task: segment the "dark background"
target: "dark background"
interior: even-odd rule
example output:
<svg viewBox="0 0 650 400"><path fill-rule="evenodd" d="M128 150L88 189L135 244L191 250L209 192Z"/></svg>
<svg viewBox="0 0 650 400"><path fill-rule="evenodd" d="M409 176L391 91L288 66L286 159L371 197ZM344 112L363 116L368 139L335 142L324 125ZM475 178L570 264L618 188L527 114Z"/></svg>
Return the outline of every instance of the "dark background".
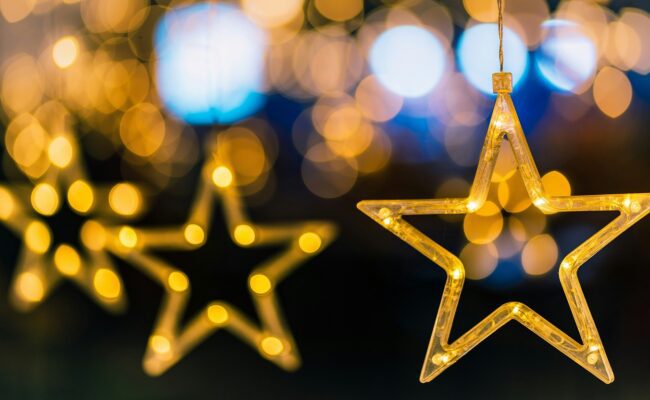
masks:
<svg viewBox="0 0 650 400"><path fill-rule="evenodd" d="M434 197L435 189L452 173L471 180L474 168L460 169L444 157L434 162L390 165L382 172L362 179L352 191L335 200L318 199L305 188L299 174L301 160L291 142L286 120L302 107L276 95L259 115L272 121L281 144L275 171L279 184L271 201L249 209L254 221L276 222L316 218L334 220L340 225L340 236L329 248L297 270L278 288L279 298L304 360L301 370L287 374L228 333L217 332L160 378L150 378L142 371L141 360L163 291L130 266L116 260L131 304L124 315L110 316L67 282L33 312L24 315L13 310L7 300L0 300L0 399L110 399L277 398L281 399L380 398L552 398L635 399L650 398L650 290L650 219L642 220L581 268L581 283L617 379L608 386L517 323L506 325L428 385L417 382L446 276L439 268L356 210L355 203L363 199ZM549 92L530 76L514 97L540 171L560 169L570 178L575 194L650 192L650 137L647 130L650 92L649 78L629 72L636 95L628 112L613 121L594 109L574 123L549 114L537 119L535 110L548 101ZM160 253L178 265L193 279L193 295L187 316L210 300L221 297L251 312L252 306L245 287L247 272L273 252L238 248L227 239L219 211L208 244L197 253ZM544 277L519 279L505 286L467 280L451 337L458 337L499 305L508 300L524 301L573 337L578 335L555 272ZM582 213L550 216L550 232L558 237L562 256L614 218L611 214ZM179 187L158 197L142 226L183 221L197 172ZM413 223L456 252L461 245L461 224L447 224L434 217L411 218ZM7 293L20 241L0 227L0 293ZM90 167L95 180L116 178L111 160ZM633 5L649 9L642 1L616 1L611 8ZM516 267L505 262L497 268L505 274L516 274ZM75 231L73 225L62 228L61 236Z"/></svg>

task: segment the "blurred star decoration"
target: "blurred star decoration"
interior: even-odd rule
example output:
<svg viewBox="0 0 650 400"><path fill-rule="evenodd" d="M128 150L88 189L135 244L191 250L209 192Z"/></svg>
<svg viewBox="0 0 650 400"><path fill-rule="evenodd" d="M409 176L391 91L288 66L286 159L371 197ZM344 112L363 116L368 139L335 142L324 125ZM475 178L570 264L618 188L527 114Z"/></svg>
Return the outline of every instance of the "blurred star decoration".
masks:
<svg viewBox="0 0 650 400"><path fill-rule="evenodd" d="M248 217L240 195L236 169L232 156L236 150L233 131L225 131L209 144L199 183L186 222L172 227L136 227L130 226L108 227L107 249L112 253L128 262L161 285L165 290L156 324L152 331L143 363L145 371L152 375L160 375L183 358L186 354L216 331L223 329L229 331L257 350L261 355L286 370L294 370L301 364L296 345L288 327L284 321L276 295L276 287L298 267L327 247L337 234L333 223L321 221L305 221L289 223L254 223ZM224 219L234 243L242 248L252 248L270 246L280 247L278 254L256 266L249 275L247 286L256 308L261 327L233 305L217 300L209 303L183 326L185 307L189 299L191 286L189 278L182 271L152 253L159 251L179 249L190 251L209 244L209 229L217 199L221 202Z"/></svg>
<svg viewBox="0 0 650 400"><path fill-rule="evenodd" d="M0 185L1 211L1 221L19 237L23 243L11 289L11 298L19 309L28 310L42 302L63 277L75 283L100 305L113 312L123 310L125 303L122 281L103 247L103 230L96 219L132 219L144 210L144 197L138 186L128 182L112 184L97 184L90 180L85 168L81 151L76 140L70 115L62 105L54 100L40 106L33 115L25 113L15 117L7 128L4 147L12 162L7 168L15 167L28 182L16 179ZM83 220L77 236L78 245L63 242L57 234L61 227L55 218L63 207L67 207Z"/></svg>

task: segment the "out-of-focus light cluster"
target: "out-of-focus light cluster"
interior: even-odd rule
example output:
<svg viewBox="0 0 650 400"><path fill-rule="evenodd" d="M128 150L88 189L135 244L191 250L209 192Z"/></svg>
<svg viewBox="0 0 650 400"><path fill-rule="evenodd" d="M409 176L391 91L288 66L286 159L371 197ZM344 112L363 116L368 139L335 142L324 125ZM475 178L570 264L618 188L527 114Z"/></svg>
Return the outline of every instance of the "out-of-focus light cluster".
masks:
<svg viewBox="0 0 650 400"><path fill-rule="evenodd" d="M19 23L78 6L84 29L61 27L35 55L15 54L2 65L1 100L9 118L35 110L41 103L53 98L65 105L86 126L104 136L88 149L92 156L106 159L113 150L122 153L125 173L148 178L162 188L186 173L198 158L198 141L192 124L233 124L252 116L263 106L268 96L275 93L304 104L307 109L294 121L292 133L296 149L304 156L302 174L306 187L321 198L339 197L353 188L359 176L379 171L393 158L409 161L416 159L408 146L395 145L406 128L403 119L425 121L417 134L436 138L452 160L461 166L473 165L477 146L472 144L489 110L490 74L497 69L496 1L474 0L443 4L424 0L388 1L367 10L362 0L286 0L279 2L244 0L227 2L116 0L0 0L0 13L8 23ZM534 78L544 81L553 93L548 111L576 121L594 106L613 119L627 111L635 94L626 72L650 73L650 17L645 11L629 7L613 13L602 1L562 0L552 12L545 0L505 1L504 30L505 68L513 73L518 90Z"/></svg>
<svg viewBox="0 0 650 400"><path fill-rule="evenodd" d="M536 64L540 72L550 85L560 90L576 93L580 93L587 89L594 76L597 60L597 50L593 42L575 22L564 20L548 20L542 24L544 30L544 39L536 55Z"/></svg>
<svg viewBox="0 0 650 400"><path fill-rule="evenodd" d="M384 119L386 112L390 113L390 110L376 108L374 103L376 99L371 95L385 91L371 76L368 81L356 91L354 98L347 95L320 98L314 106L305 110L295 123L293 129L293 137L296 147L304 156L302 168L302 176L305 183L312 192L321 197L330 198L341 196L353 187L359 175L371 173L380 169L388 162L391 151L390 141L382 129L376 122L377 118ZM392 108L399 108L399 101Z"/></svg>
<svg viewBox="0 0 650 400"><path fill-rule="evenodd" d="M12 118L4 136L4 149L10 158L3 165L6 176L13 177L0 188L0 221L22 240L23 245L18 258L16 271L11 290L11 299L19 310L30 310L42 302L63 279L68 279L75 283L95 301L110 311L121 311L125 304L121 280L109 257L97 243L102 241L103 231L92 218L111 219L131 219L144 210L144 201L141 189L131 183L123 182L107 185L92 183L87 174L74 133L71 115L60 102L51 100L41 105L32 113L23 112ZM78 244L63 243L52 218L65 206L80 216L84 222L78 233Z"/></svg>
<svg viewBox="0 0 650 400"><path fill-rule="evenodd" d="M255 184L255 179L265 173L272 154L266 155L259 138L250 130L240 127L233 127L217 134L207 141L205 160L193 200L187 212L187 220L175 226L155 227L107 226L106 249L149 276L164 288L165 296L161 303L159 315L152 330L143 362L144 369L148 374L156 376L165 372L213 333L221 329L228 330L256 349L262 356L286 370L295 370L301 363L289 327L284 323L281 310L274 290L292 271L327 247L336 235L336 227L328 221L306 221L273 225L254 223L247 215L240 189ZM223 211L223 220L233 242L240 247L278 246L281 250L268 262L263 262L253 269L248 278L248 288L257 313L253 320L235 306L222 301L210 301L188 322L184 322L185 307L191 294L190 279L186 274L153 253L166 250L195 250L206 244L211 229L213 210L219 203Z"/></svg>
<svg viewBox="0 0 650 400"><path fill-rule="evenodd" d="M312 24L315 29L282 35L269 46L267 73L271 89L300 101L315 99L315 105L295 121L293 135L296 147L305 157L303 175L307 187L319 196L336 197L346 193L360 174L377 171L389 161L385 150L391 146L395 125L386 123L401 115L427 119L433 135L440 140L452 160L463 167L474 164L476 146L472 146L477 127L485 120L490 101L482 94L491 92L490 76L497 68L496 6L493 2L466 0L462 4L470 19L459 18L443 5L424 1L399 2L375 9L365 15L359 14L342 24ZM648 14L638 9L624 9L618 17L602 5L578 1L563 1L552 15L545 0L533 0L524 2L507 2L505 21L505 67L514 73L515 84L523 85L532 73L562 95L582 95L590 90L589 97L581 96L579 102L585 107L558 107L560 114L573 119L578 118L589 107L596 106L609 117L617 117L626 110L632 100L632 89L624 72L631 69L645 74L644 56L633 43L650 43ZM314 132L322 132L321 104L330 104L337 99L345 104L352 95L363 117L372 122L386 139L374 168L365 171L358 157L349 157L359 147L351 146L346 156L332 147L332 135L325 134L325 140ZM617 30L622 44L628 34L633 44L607 47L605 37L598 33L603 29ZM599 27L589 18L581 17L582 12L588 12L596 19L616 20L618 25ZM454 39L454 23L464 26L454 56L450 46ZM360 146L366 137L362 129L350 137ZM311 23L312 3L306 5L306 19ZM349 124L356 126L354 113L347 112ZM629 61L614 63L616 54ZM408 160L408 155L396 154Z"/></svg>
<svg viewBox="0 0 650 400"><path fill-rule="evenodd" d="M57 35L46 36L44 47L38 48L35 56L25 53L17 53L7 59L2 66L0 101L11 126L15 120L26 122L25 114L33 114L41 105L53 100L74 117L84 129L93 131L85 140L88 154L99 159L105 159L115 152L121 153L124 167L123 172L137 179L146 178L160 188L166 187L172 179L183 176L196 162L198 155L198 142L193 128L170 117L162 108L152 77L156 76L153 60L153 31L156 23L168 8L150 4L146 1L120 1L91 0L75 1L45 0L0 2L0 10L7 21L18 22L33 14L39 19L48 14L57 15L67 7L80 7L84 30L73 30L68 27L56 30ZM28 169L36 173L44 164L38 160ZM38 128L31 127L31 136L39 137ZM18 18L20 9L25 12Z"/></svg>
<svg viewBox="0 0 650 400"><path fill-rule="evenodd" d="M533 206L517 168L513 153L510 146L501 146L487 199L483 206L472 213L465 215L463 222L463 230L468 243L463 247L459 257L465 266L466 278L480 280L488 277L498 268L499 262L518 258L516 265L521 265L524 272L530 275L542 275L548 273L556 265L559 254L558 245L554 239L544 232L547 226L546 215ZM558 171L552 171L542 176L542 183L546 192L554 196L569 196L572 189L567 178ZM470 184L458 178L451 178L438 189L436 196L441 198L461 196L468 191Z"/></svg>

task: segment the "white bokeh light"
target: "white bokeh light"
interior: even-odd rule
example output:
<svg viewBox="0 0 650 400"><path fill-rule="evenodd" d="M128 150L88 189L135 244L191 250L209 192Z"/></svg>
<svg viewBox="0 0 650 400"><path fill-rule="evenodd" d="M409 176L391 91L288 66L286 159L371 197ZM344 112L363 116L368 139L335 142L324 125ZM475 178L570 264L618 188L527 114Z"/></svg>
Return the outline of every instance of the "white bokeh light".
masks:
<svg viewBox="0 0 650 400"><path fill-rule="evenodd" d="M423 28L415 26L405 25L389 29L377 37L370 51L370 67L380 83L392 92L404 97L415 98L424 96L433 90L440 81L446 67L446 53L444 47L435 35Z"/></svg>
<svg viewBox="0 0 650 400"><path fill-rule="evenodd" d="M499 65L498 50L499 46L497 24L479 24L465 30L460 38L457 51L460 68L468 81L474 86L485 93L492 94L492 74L499 71ZM504 64L504 71L513 73L513 84L515 88L527 71L528 65L528 55L526 46L518 35L505 26L503 32Z"/></svg>
<svg viewBox="0 0 650 400"><path fill-rule="evenodd" d="M157 87L164 104L171 113L189 123L198 124L231 123L246 117L259 109L265 99L262 95L266 44L265 32L251 21L235 6L228 4L201 3L169 11L158 24L155 36Z"/></svg>
<svg viewBox="0 0 650 400"><path fill-rule="evenodd" d="M562 91L582 92L593 79L596 71L597 57L596 46L588 35L574 22L562 20L549 20L542 24L544 31L544 38L540 47L535 55L535 62L538 70L552 88Z"/></svg>

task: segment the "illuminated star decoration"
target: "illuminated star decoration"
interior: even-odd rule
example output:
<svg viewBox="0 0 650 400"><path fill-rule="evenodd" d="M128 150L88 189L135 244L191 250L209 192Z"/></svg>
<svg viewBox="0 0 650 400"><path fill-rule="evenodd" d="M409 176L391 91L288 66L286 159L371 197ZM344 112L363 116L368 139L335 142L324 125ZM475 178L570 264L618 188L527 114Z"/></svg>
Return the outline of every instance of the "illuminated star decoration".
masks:
<svg viewBox="0 0 650 400"><path fill-rule="evenodd" d="M432 380L478 344L511 320L519 322L604 382L612 383L614 376L577 276L578 268L619 235L650 212L650 194L629 194L574 196L551 196L544 189L510 96L512 82L510 73L498 73L493 75L494 92L498 94L472 187L467 198L456 198L425 200L393 200L363 201L358 204L359 209L444 269L447 275L446 282L420 378L423 383ZM465 278L465 269L460 259L402 219L406 215L464 214L478 211L486 201L492 175L501 144L506 137L511 146L528 194L535 206L545 213L587 211L616 211L620 213L614 220L567 255L560 264L559 277L580 335L581 342L576 341L526 305L519 302L506 302L453 342L449 344L449 337Z"/></svg>
<svg viewBox="0 0 650 400"><path fill-rule="evenodd" d="M301 264L321 251L333 240L336 233L335 226L328 222L312 221L278 225L257 224L250 221L244 209L229 156L231 150L227 131L219 134L217 141L211 141L193 204L186 223L176 227L142 228L127 226L106 228L110 239L106 242L110 252L125 260L157 282L166 290L156 323L150 336L142 367L150 375L162 374L213 333L221 329L226 329L254 348L264 357L286 370L296 369L301 364L298 352L289 329L283 320L275 292L276 286ZM210 227L211 215L217 198L221 199L225 221L233 241L240 247L255 247L272 245L285 246L279 254L257 266L249 275L248 287L262 326L257 325L234 306L222 301L210 302L184 326L180 326L190 294L190 279L177 268L152 255L150 250L196 249L205 244Z"/></svg>
<svg viewBox="0 0 650 400"><path fill-rule="evenodd" d="M79 148L67 122L69 115L59 103L52 102L44 104L35 115L48 115L53 118L43 118L45 127L34 116L27 114L18 115L8 127L5 138L7 151L22 173L34 183L13 183L0 186L0 221L21 238L23 243L10 291L11 302L20 310L27 311L41 303L63 279L71 280L91 298L108 311L118 312L124 309L126 303L122 282L107 253L103 250L101 225L89 217L126 219L135 216L142 208L142 197L138 187L124 182L106 186L93 185L87 175L80 156ZM45 218L54 216L59 212L63 202L67 202L71 210L86 219L79 232L79 246L69 243L57 243L56 227Z"/></svg>

